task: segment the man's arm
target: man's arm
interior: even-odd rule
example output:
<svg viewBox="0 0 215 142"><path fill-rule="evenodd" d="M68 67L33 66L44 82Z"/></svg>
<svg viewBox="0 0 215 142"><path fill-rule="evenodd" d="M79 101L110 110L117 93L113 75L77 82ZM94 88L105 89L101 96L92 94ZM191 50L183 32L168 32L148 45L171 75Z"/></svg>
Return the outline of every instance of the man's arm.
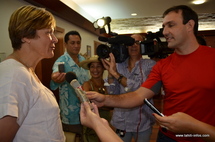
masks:
<svg viewBox="0 0 215 142"><path fill-rule="evenodd" d="M16 121L18 119L15 117L10 116L6 116L0 119L0 142L9 142L13 141L14 138L19 128L19 126Z"/></svg>
<svg viewBox="0 0 215 142"><path fill-rule="evenodd" d="M105 95L95 92L87 92L87 97L93 102L100 107L103 106L113 107L126 108L131 108L139 106L143 104L143 100L146 98L152 98L154 96L154 92L149 89L142 87L140 87L140 88L133 92L125 93L126 94L114 95Z"/></svg>

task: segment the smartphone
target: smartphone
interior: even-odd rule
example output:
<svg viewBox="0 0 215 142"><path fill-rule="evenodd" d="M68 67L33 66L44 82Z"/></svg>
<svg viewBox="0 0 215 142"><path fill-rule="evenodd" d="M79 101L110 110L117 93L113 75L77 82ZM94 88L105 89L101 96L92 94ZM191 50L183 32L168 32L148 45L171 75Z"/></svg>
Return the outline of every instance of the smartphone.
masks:
<svg viewBox="0 0 215 142"><path fill-rule="evenodd" d="M149 108L151 108L152 111L161 116L164 117L164 115L152 104L147 100L147 97L146 99L145 97L144 102ZM163 127L161 127L161 128L163 132L167 132L167 129Z"/></svg>
<svg viewBox="0 0 215 142"><path fill-rule="evenodd" d="M59 62L58 65L58 70L60 73L65 72L64 62Z"/></svg>
<svg viewBox="0 0 215 142"><path fill-rule="evenodd" d="M148 98L145 98L144 101L145 104L155 113L163 117L165 116L152 104L146 99Z"/></svg>

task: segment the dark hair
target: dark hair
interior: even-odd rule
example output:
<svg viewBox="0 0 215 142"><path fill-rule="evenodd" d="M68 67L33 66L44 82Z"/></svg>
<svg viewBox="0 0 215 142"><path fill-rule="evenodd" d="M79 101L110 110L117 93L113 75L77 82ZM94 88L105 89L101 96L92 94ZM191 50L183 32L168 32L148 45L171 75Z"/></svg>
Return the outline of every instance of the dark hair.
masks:
<svg viewBox="0 0 215 142"><path fill-rule="evenodd" d="M196 36L196 38L199 44L201 45L205 45L206 47L207 44L205 39L201 36Z"/></svg>
<svg viewBox="0 0 215 142"><path fill-rule="evenodd" d="M198 16L196 12L189 7L185 5L177 5L179 6L174 6L168 9L163 13L163 17L164 17L169 13L173 11L177 13L180 11L182 11L183 23L184 24L185 24L190 20L194 20L195 24L194 25L194 34L197 35L198 29Z"/></svg>
<svg viewBox="0 0 215 142"><path fill-rule="evenodd" d="M79 33L80 32L74 31L70 31L66 33L64 37L64 42L67 43L69 39L69 36L72 35L78 35L81 41L81 37Z"/></svg>

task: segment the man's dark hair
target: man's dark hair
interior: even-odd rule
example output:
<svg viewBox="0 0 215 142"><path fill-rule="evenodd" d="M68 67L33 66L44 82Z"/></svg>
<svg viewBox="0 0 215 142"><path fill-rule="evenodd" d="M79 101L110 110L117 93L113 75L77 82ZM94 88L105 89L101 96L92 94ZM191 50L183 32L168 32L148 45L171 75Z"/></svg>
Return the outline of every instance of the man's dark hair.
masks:
<svg viewBox="0 0 215 142"><path fill-rule="evenodd" d="M201 45L205 45L206 47L207 44L205 39L201 36L196 36L196 38L199 44Z"/></svg>
<svg viewBox="0 0 215 142"><path fill-rule="evenodd" d="M66 33L64 37L64 42L67 43L69 39L69 36L72 35L78 35L81 41L81 37L79 33L80 32L74 31L70 31Z"/></svg>
<svg viewBox="0 0 215 142"><path fill-rule="evenodd" d="M173 11L177 13L180 11L182 11L183 23L184 24L185 24L190 20L194 20L195 24L194 25L194 34L197 35L198 29L198 16L196 12L194 11L189 7L185 5L177 5L179 6L174 6L168 9L163 13L163 17L164 17L169 13Z"/></svg>

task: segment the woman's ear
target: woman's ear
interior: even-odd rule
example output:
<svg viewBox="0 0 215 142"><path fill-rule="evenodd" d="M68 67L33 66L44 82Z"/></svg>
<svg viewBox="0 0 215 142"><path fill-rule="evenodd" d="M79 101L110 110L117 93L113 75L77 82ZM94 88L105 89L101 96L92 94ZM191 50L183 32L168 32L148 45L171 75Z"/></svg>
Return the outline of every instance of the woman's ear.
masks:
<svg viewBox="0 0 215 142"><path fill-rule="evenodd" d="M23 38L20 40L24 43L30 43L30 39L23 37L25 38Z"/></svg>

